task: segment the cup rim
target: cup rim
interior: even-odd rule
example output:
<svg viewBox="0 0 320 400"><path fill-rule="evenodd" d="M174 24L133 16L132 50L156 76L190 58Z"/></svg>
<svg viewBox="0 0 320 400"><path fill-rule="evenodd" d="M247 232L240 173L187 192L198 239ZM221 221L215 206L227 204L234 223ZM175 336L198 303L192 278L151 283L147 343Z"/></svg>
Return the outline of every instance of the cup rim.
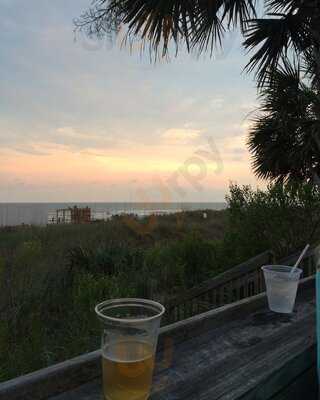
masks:
<svg viewBox="0 0 320 400"><path fill-rule="evenodd" d="M262 271L265 272L265 271L269 272L273 272L283 274L291 274L293 267L293 266L284 265L276 264L272 264L268 265L265 265L261 267ZM300 268L296 268L295 272L291 275L295 275L299 274L299 275L304 271Z"/></svg>
<svg viewBox="0 0 320 400"><path fill-rule="evenodd" d="M134 324L148 322L161 317L165 312L165 307L161 303L151 300L147 299L133 298L120 298L118 299L112 299L104 301L100 303L95 306L95 311L99 319L103 321L109 321L128 324ZM152 306L158 309L159 311L158 313L152 316L144 318L119 318L108 316L102 313L102 309L108 306L125 304L129 305L133 303L143 306L146 305Z"/></svg>

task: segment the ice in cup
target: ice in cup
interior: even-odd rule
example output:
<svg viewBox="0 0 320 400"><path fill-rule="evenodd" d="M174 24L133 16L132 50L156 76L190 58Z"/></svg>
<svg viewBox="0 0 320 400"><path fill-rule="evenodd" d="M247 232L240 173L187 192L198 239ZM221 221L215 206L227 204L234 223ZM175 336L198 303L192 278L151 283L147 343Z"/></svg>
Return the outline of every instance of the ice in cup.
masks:
<svg viewBox="0 0 320 400"><path fill-rule="evenodd" d="M165 310L161 304L150 300L136 299L120 299L116 300L109 300L97 305L95 309L103 327L102 342L102 354L103 388L105 400L144 400L148 399L151 390L155 356L161 318Z"/></svg>
<svg viewBox="0 0 320 400"><path fill-rule="evenodd" d="M268 265L262 267L264 275L266 286L268 302L270 310L280 313L292 313L294 308L299 281L302 271L301 269L297 268L293 271L293 267L280 265Z"/></svg>

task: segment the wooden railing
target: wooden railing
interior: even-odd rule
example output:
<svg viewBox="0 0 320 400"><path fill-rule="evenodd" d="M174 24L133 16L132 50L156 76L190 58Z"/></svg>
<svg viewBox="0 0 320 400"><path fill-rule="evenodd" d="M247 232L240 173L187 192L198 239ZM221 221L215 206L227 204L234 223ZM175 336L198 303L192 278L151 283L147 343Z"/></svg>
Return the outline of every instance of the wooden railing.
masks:
<svg viewBox="0 0 320 400"><path fill-rule="evenodd" d="M166 304L166 317L164 322L167 324L172 323L221 306L230 303L249 297L264 291L264 283L261 266L274 262L274 254L270 251L266 251L231 269L213 278L202 283L201 285L191 289Z"/></svg>
<svg viewBox="0 0 320 400"><path fill-rule="evenodd" d="M284 265L293 265L296 261L300 253L298 252L277 262L272 251L266 251L231 269L221 274L216 277L206 281L202 284L189 290L166 304L166 315L164 323L169 324L224 305L258 294L265 291L265 285L261 266L273 263L278 263ZM314 274L316 270L316 255L313 247L306 254L300 266L303 270L303 277L305 278Z"/></svg>
<svg viewBox="0 0 320 400"><path fill-rule="evenodd" d="M314 279L310 278L301 282L297 302L297 312L293 318L279 315L269 315L266 306L266 297L262 295L243 302L236 302L225 308L216 309L192 318L164 327L160 331L157 349L157 360L153 382L152 399L179 399L196 400L200 399L241 400L247 399L271 400L299 399L317 400L315 395L317 387L316 366L315 303ZM0 400L99 400L103 398L101 391L101 351L94 351L63 362L0 384Z"/></svg>

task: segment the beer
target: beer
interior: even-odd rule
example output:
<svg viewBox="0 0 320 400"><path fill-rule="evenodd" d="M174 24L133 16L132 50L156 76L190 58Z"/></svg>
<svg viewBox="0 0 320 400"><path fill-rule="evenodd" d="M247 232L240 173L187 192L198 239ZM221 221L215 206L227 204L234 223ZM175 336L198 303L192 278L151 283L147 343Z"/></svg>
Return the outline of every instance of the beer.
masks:
<svg viewBox="0 0 320 400"><path fill-rule="evenodd" d="M132 339L109 344L103 350L103 385L105 400L146 400L149 395L151 387L154 362L154 352L150 344Z"/></svg>

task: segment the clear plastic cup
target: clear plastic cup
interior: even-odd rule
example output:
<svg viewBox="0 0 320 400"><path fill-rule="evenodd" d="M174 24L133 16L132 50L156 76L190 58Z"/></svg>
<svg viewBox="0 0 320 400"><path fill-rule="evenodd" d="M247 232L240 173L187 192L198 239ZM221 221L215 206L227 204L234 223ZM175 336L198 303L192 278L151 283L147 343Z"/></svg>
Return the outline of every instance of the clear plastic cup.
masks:
<svg viewBox="0 0 320 400"><path fill-rule="evenodd" d="M99 319L102 323L102 354L103 388L105 400L147 400L151 390L152 378L155 360L155 355L161 318L165 310L161 304L150 300L140 299L117 299L106 301L97 305L95 309Z"/></svg>
<svg viewBox="0 0 320 400"><path fill-rule="evenodd" d="M262 267L264 275L266 286L268 302L270 310L280 313L292 313L294 308L298 285L302 270L298 268L291 274L293 267L280 265L268 265Z"/></svg>

